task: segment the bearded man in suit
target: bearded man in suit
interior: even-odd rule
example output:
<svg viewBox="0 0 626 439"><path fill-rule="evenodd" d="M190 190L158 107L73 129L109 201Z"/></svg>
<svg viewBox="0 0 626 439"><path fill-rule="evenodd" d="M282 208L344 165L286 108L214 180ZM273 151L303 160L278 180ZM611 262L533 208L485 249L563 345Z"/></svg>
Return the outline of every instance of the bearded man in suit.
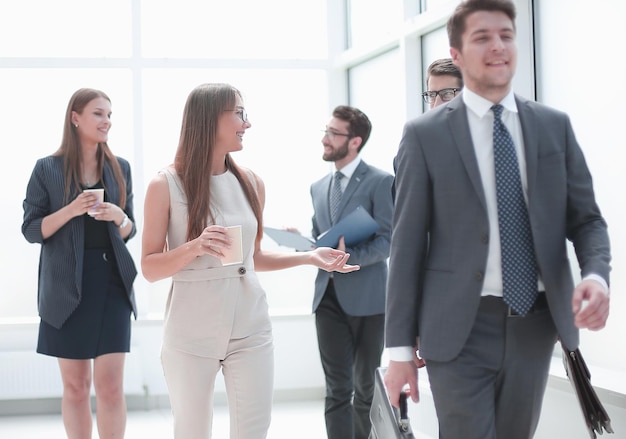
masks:
<svg viewBox="0 0 626 439"><path fill-rule="evenodd" d="M385 295L391 228L392 203L391 188L394 176L364 162L358 155L369 138L372 127L369 118L357 108L344 105L335 108L326 128L322 141L324 147L323 160L334 164L333 171L311 185L311 194L314 210L312 236L318 236L358 208L364 209L379 224L379 229L362 242L346 244L342 237L337 247L350 254L350 261L361 266L360 270L347 274L318 272L313 303L320 354L326 382L325 419L328 439L368 439L371 427L369 413L373 397L375 372L380 363L383 346Z"/></svg>

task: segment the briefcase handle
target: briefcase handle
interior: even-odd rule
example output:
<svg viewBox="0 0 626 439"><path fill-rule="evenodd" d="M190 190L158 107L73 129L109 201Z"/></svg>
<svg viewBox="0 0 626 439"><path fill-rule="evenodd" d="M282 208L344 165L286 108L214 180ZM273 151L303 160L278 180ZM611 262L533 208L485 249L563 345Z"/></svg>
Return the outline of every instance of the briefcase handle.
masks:
<svg viewBox="0 0 626 439"><path fill-rule="evenodd" d="M399 406L400 412L399 427L401 431L405 433L410 430L410 421L408 417L408 412L407 395L405 391L401 391L399 397Z"/></svg>

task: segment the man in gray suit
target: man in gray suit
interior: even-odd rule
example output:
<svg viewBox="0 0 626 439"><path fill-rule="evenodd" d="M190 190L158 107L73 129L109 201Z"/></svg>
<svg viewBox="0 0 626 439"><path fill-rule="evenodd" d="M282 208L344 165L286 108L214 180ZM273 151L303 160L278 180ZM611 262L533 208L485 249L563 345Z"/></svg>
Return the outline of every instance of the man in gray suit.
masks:
<svg viewBox="0 0 626 439"><path fill-rule="evenodd" d="M418 401L417 362L425 360L438 418L441 438L512 439L533 437L538 421L556 337L571 351L579 346L578 328L601 329L608 319L610 255L607 227L595 200L591 176L566 114L515 95L510 85L516 67L515 8L510 0L468 0L460 3L447 24L453 62L462 70L465 87L460 96L406 124L396 160L395 199L386 312L386 342L391 360L384 380L392 401L396 406L401 389L408 383L413 401ZM502 203L500 155L505 144L511 153L506 181L517 180L519 218L525 225L514 225ZM528 266L530 270L521 277L531 280L532 291L517 302L523 287L509 284L508 272ZM573 242L583 281L574 287L565 241ZM508 245L507 239L523 231L528 235L515 246ZM528 245L527 264L521 263L523 243ZM511 257L519 259L503 264Z"/></svg>
<svg viewBox="0 0 626 439"><path fill-rule="evenodd" d="M383 348L385 293L387 274L387 259L389 254L392 207L391 189L393 176L365 163L359 158L359 153L369 138L371 127L368 117L355 107L339 106L333 112L322 139L324 149L323 160L335 163L336 173L327 175L310 186L314 210L312 236L318 236L359 206L365 209L379 224L379 230L364 241L347 248L342 237L337 247L349 253L351 263L360 265L360 270L349 274L318 272L313 303L320 354L326 382L325 416L328 439L367 439L370 429L369 412L373 396L375 371L379 365Z"/></svg>

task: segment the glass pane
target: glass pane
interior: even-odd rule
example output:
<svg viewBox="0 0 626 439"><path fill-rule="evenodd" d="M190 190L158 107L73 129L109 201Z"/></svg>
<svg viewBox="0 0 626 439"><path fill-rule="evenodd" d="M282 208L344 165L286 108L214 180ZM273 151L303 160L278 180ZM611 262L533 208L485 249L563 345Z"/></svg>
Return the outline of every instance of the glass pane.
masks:
<svg viewBox="0 0 626 439"><path fill-rule="evenodd" d="M131 30L131 2L127 0L109 0L105 3L80 0L22 0L0 2L0 56L7 57L130 57L132 49Z"/></svg>
<svg viewBox="0 0 626 439"><path fill-rule="evenodd" d="M434 60L442 58L449 58L450 56L449 44L447 32L445 26L443 26L422 36L422 58L425 74L428 67Z"/></svg>
<svg viewBox="0 0 626 439"><path fill-rule="evenodd" d="M247 130L244 139L244 150L233 154L234 160L242 166L250 168L262 178L266 186L265 224L274 227L295 227L305 234L310 235L313 210L309 192L310 184L329 172L328 165L322 161L321 131L328 119L327 78L325 70L252 69L153 69L145 71L143 78L144 149L141 161L145 169L145 183L152 179L158 170L173 162L179 136L183 108L189 92L197 85L207 82L228 82L238 88L244 96L244 102L252 127ZM293 269L258 273L272 309L295 309L310 312L316 270L311 267L301 267ZM163 313L169 283L145 285L150 292L145 296L150 302L149 309ZM262 247L270 250L291 251L278 246L267 236L262 242Z"/></svg>
<svg viewBox="0 0 626 439"><path fill-rule="evenodd" d="M181 0L174 2L167 0L143 0L141 4L142 18L142 50L145 57L248 59L271 58L302 58L306 59L325 58L327 54L326 0L242 0L234 2L220 1Z"/></svg>
<svg viewBox="0 0 626 439"><path fill-rule="evenodd" d="M350 95L350 104L357 107L367 114L372 124L372 132L370 138L361 153L362 158L371 165L393 173L393 159L396 155L406 117L405 110L403 79L401 60L398 50L394 50L350 69L349 73ZM372 84L380 84L383 80L385 87L372 87Z"/></svg>
<svg viewBox="0 0 626 439"><path fill-rule="evenodd" d="M422 12L423 12L437 8L441 6L447 6L450 2L450 0L421 0L422 6Z"/></svg>
<svg viewBox="0 0 626 439"><path fill-rule="evenodd" d="M348 11L350 35L349 36L349 47L358 47L370 45L386 38L397 35L397 29L404 23L403 8L403 0L388 0L384 1L374 0L348 0L349 4L349 11Z"/></svg>
<svg viewBox="0 0 626 439"><path fill-rule="evenodd" d="M98 70L92 69L1 69L0 74L0 94L4 102L0 109L0 121L4 121L0 130L0 143L15 152L12 166L6 166L0 177L0 187L7 189L0 192L0 204L3 208L3 213L0 217L0 228L14 232L7 233L0 251L0 274L6 285L6 291L20 292L17 294L0 294L0 318L37 316L37 275L40 245L27 243L20 231L23 217L22 203L24 199L27 184L36 160L55 152L60 144L66 106L72 94L82 86L102 89L112 99L113 125L109 139L109 144L114 153L127 159L132 163L134 158L131 77L130 71L119 69ZM140 253L133 252L134 261L139 261Z"/></svg>

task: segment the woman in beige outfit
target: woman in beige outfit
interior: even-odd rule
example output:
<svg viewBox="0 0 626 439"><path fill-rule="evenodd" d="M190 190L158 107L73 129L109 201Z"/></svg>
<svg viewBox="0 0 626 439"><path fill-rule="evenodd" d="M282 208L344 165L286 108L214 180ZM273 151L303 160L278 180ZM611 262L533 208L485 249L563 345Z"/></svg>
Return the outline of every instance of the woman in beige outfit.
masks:
<svg viewBox="0 0 626 439"><path fill-rule="evenodd" d="M230 153L241 150L243 134L250 126L239 91L227 84L204 84L195 88L189 96L184 111L180 140L174 164L158 173L151 182L146 193L141 263L144 276L151 282L172 276L172 285L166 307L162 362L174 416L175 437L181 439L205 439L211 437L213 391L216 374L221 369L225 380L230 413L231 439L265 439L270 422L273 378L273 341L265 293L259 283L255 271L276 270L307 264L330 271L349 272L360 268L346 264L349 254L329 248L319 248L309 252L289 253L268 252L261 249L262 215L265 195L263 181L252 172L235 165Z"/></svg>

